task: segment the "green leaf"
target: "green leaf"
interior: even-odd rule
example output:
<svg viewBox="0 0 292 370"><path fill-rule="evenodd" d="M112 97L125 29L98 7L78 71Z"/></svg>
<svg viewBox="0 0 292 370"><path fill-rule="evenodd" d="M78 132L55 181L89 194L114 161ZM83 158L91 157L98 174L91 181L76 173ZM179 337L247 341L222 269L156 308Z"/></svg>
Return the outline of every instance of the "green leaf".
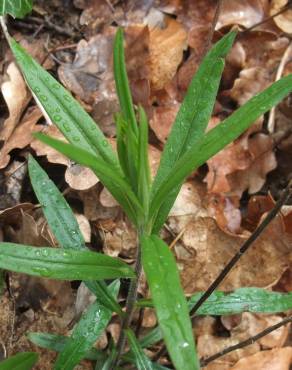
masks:
<svg viewBox="0 0 292 370"><path fill-rule="evenodd" d="M234 140L248 128L256 119L269 110L283 99L287 95L292 91L292 75L289 75L276 82L265 90L251 99L220 124L211 130L193 147L186 152L176 163L167 177L163 181L160 186L156 188L156 192L153 193L149 212L153 219L154 230L157 231L161 225L160 210L163 205L164 201L172 190L183 182L185 178L193 172L197 168L221 150L227 145Z"/></svg>
<svg viewBox="0 0 292 370"><path fill-rule="evenodd" d="M139 110L139 145L138 168L138 197L147 215L149 203L149 193L151 180L150 179L150 171L148 155L148 128L147 117L144 110L140 105Z"/></svg>
<svg viewBox="0 0 292 370"><path fill-rule="evenodd" d="M104 161L114 166L119 173L121 173L116 156L110 144L96 124L67 90L35 61L15 40L10 38L10 46L12 51L23 74L28 85L32 91L35 97L51 121L55 123L58 128L62 132L69 142L95 155L102 157Z"/></svg>
<svg viewBox="0 0 292 370"><path fill-rule="evenodd" d="M24 353L19 353L5 360L0 362L0 370L30 370L35 365L38 360L38 354L33 352L22 352Z"/></svg>
<svg viewBox="0 0 292 370"><path fill-rule="evenodd" d="M137 224L138 215L143 215L143 210L137 198L131 189L126 180L117 173L114 170L109 164L80 148L49 137L40 133L34 134L34 136L43 142L47 144L60 152L76 162L91 168L101 181L107 188L123 208L130 220L135 224Z"/></svg>
<svg viewBox="0 0 292 370"><path fill-rule="evenodd" d="M126 68L123 41L123 32L120 27L116 33L114 44L113 56L114 60L114 74L116 86L116 89L119 100L122 113L121 118L123 119L117 121L118 127L117 131L118 151L119 155L121 155L120 160L121 165L127 178L129 178L132 185L133 190L137 192L137 172L138 150L138 128L128 80Z"/></svg>
<svg viewBox="0 0 292 370"><path fill-rule="evenodd" d="M268 313L272 313L283 312L292 309L292 293L283 293L267 291L267 290L259 288L240 288L228 294L221 292L216 292L211 295L205 303L201 306L197 312L197 315L227 315L245 312ZM190 308L191 306L192 308L202 295L202 292L191 297L189 301Z"/></svg>
<svg viewBox="0 0 292 370"><path fill-rule="evenodd" d="M55 185L49 178L47 174L33 158L29 155L28 164L30 179L35 193L50 227L60 246L66 249L86 250L85 242L75 217L70 207L61 193ZM85 283L90 290L102 301L105 306L120 314L123 314L119 305L108 291L106 284L101 281L87 281Z"/></svg>
<svg viewBox="0 0 292 370"><path fill-rule="evenodd" d="M32 332L27 334L28 339L37 346L54 351L59 352L63 351L65 347L68 342L69 338L65 336L47 333L40 333ZM92 348L84 355L84 359L100 361L104 361L107 357L105 352Z"/></svg>
<svg viewBox="0 0 292 370"><path fill-rule="evenodd" d="M142 247L142 262L151 293L158 319L169 354L177 370L194 370L199 369L199 362L196 354L191 322L189 316L187 304L180 282L179 276L175 260L167 245L160 239L156 235L142 237L141 243Z"/></svg>
<svg viewBox="0 0 292 370"><path fill-rule="evenodd" d="M132 269L119 259L110 257L102 254L88 251L64 250L58 248L38 247L34 247L11 243L0 243L0 268L16 272L29 274L30 275L54 279L69 280L89 280L110 279L122 277L134 277L135 275Z"/></svg>
<svg viewBox="0 0 292 370"><path fill-rule="evenodd" d="M79 322L75 326L72 333L63 350L59 355L54 366L54 370L71 370L83 359L107 326L112 316L112 311L108 309L97 300L91 304L87 310L82 316ZM116 288L116 282L109 289L113 294L117 295L118 291Z"/></svg>
<svg viewBox="0 0 292 370"><path fill-rule="evenodd" d="M229 315L244 312L267 313L274 313L283 312L292 309L292 293L283 293L271 291L260 288L252 288L248 287L246 288L240 288L231 293L227 293L220 291L215 291L202 305L198 310L196 314L199 315ZM195 293L188 301L188 305L190 310L197 302L201 297L203 293ZM142 299L136 303L138 307L155 307L151 299Z"/></svg>
<svg viewBox="0 0 292 370"><path fill-rule="evenodd" d="M42 207L43 212L47 220L51 230L59 243L62 247L80 250L86 248L84 239L80 231L78 223L70 207L54 183L51 181L46 173L33 158L32 156L29 156L28 163L28 167L31 183L38 200Z"/></svg>
<svg viewBox="0 0 292 370"><path fill-rule="evenodd" d="M123 44L124 40L123 35L123 31L120 27L116 33L114 44L114 51L113 55L114 61L114 74L116 85L116 89L124 119L130 124L130 129L137 138L138 133L138 129L132 99L131 93L128 80L125 62L124 48Z"/></svg>
<svg viewBox="0 0 292 370"><path fill-rule="evenodd" d="M153 187L151 193L155 194L157 190L172 170L174 165L181 157L185 153L191 148L195 146L203 136L212 112L224 66L224 59L231 48L236 34L235 32L230 32L214 45L204 58L197 72L193 78L189 86L185 97L178 113L163 151L158 171L154 180ZM177 184L164 200L163 207L158 214L154 232L158 232L164 222L179 191L181 184Z"/></svg>
<svg viewBox="0 0 292 370"><path fill-rule="evenodd" d="M152 370L154 369L150 360L143 351L132 330L127 328L126 332L129 343L132 351L134 355L135 361L137 368L137 370Z"/></svg>
<svg viewBox="0 0 292 370"><path fill-rule="evenodd" d="M16 18L22 18L27 14L32 11L33 4L32 0L0 0L0 15L4 15L9 14L13 17Z"/></svg>

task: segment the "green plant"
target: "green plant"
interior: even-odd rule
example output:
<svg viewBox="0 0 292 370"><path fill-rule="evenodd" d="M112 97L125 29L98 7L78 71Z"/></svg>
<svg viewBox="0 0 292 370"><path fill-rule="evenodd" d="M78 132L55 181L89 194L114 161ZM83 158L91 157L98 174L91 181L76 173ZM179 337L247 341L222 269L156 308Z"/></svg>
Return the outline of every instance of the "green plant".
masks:
<svg viewBox="0 0 292 370"><path fill-rule="evenodd" d="M114 49L114 73L121 111L116 117L117 135L117 155L113 150L96 124L74 99L69 92L27 54L17 42L8 36L10 47L25 78L37 102L63 134L69 143L65 143L39 133L34 136L64 154L74 161L92 169L118 202L137 230L139 241L135 272L120 260L87 250L77 223L69 206L59 191L33 158L29 157L29 173L32 185L51 229L59 243L60 248L39 248L0 242L0 268L47 278L70 280L82 280L96 296L96 301L84 312L80 322L76 324L70 338L44 333L29 333L30 340L43 347L60 352L53 369L72 370L84 357L96 361L96 369L118 369L119 361L134 363L138 369L161 369L166 368L152 362L142 350L163 338L174 367L179 370L194 370L199 368L199 361L196 353L189 311L200 298L197 294L187 302L182 289L174 257L165 242L159 238L158 234L174 202L183 182L194 170L236 138L260 116L284 98L292 89L292 75L283 78L253 98L215 128L206 133L206 127L211 115L224 66L224 59L231 47L236 36L235 32L228 33L207 54L193 79L174 123L162 155L158 171L153 181L150 175L148 159L148 127L146 114L141 106L133 106L126 70L123 43L123 33L120 28L116 34ZM198 311L200 315L221 315L245 311L260 312L278 312L292 308L291 294L270 293L258 288L244 288L227 295L221 292L214 292ZM160 325L143 338L136 338L130 327L133 311L136 306L154 306ZM110 320L112 312L116 312L121 320L122 330L119 340L109 354L91 348ZM132 278L124 313L116 299L119 287L118 279L108 286L103 279L114 279L124 277ZM137 301L137 286L142 266L150 289L152 300ZM122 353L127 336L131 349L129 353Z"/></svg>

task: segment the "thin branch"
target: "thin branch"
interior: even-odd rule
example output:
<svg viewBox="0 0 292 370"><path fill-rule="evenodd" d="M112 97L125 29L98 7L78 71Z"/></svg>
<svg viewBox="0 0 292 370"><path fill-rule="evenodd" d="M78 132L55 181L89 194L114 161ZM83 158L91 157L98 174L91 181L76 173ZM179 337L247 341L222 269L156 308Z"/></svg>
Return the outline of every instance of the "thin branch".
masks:
<svg viewBox="0 0 292 370"><path fill-rule="evenodd" d="M292 42L290 42L283 55L278 67L275 79L275 81L277 81L281 78L285 67L288 62L292 52ZM275 119L276 106L273 106L271 110L269 115L269 119L267 124L267 128L270 133L274 133Z"/></svg>
<svg viewBox="0 0 292 370"><path fill-rule="evenodd" d="M282 14L291 8L292 4L290 2L283 7L277 12L270 16L257 23L246 29L241 32L241 34L243 34L250 31L259 26L271 20L281 14Z"/></svg>
<svg viewBox="0 0 292 370"><path fill-rule="evenodd" d="M192 319L196 312L201 306L210 296L221 283L227 275L239 260L245 252L249 249L252 244L260 235L264 230L276 216L282 207L286 202L289 198L292 192L292 181L290 181L288 185L281 195L280 199L276 203L273 209L269 212L265 218L258 227L251 235L243 244L238 251L230 260L218 276L209 287L205 293L201 297L190 312Z"/></svg>
<svg viewBox="0 0 292 370"><path fill-rule="evenodd" d="M6 16L0 16L0 22L3 33L9 45L10 40L10 36L7 28L6 21Z"/></svg>
<svg viewBox="0 0 292 370"><path fill-rule="evenodd" d="M278 323L262 331L256 335L249 338L235 345L233 345L224 349L205 359L202 359L200 363L201 367L205 366L211 362L235 350L240 349L252 344L256 341L281 327L282 326L286 325L288 323L292 322L292 317L289 317L284 319Z"/></svg>
<svg viewBox="0 0 292 370"><path fill-rule="evenodd" d="M223 0L218 0L211 26L206 43L205 49L201 56L203 56L208 52L212 44L212 41L214 34L217 22L218 22L219 17L223 2Z"/></svg>

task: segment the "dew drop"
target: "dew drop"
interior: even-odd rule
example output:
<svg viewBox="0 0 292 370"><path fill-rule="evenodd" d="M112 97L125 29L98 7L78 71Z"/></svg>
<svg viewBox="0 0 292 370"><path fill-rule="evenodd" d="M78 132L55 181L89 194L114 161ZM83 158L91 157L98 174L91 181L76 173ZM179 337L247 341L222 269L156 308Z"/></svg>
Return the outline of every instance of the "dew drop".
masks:
<svg viewBox="0 0 292 370"><path fill-rule="evenodd" d="M34 90L35 93L39 93L40 92L40 88L39 87L35 87Z"/></svg>
<svg viewBox="0 0 292 370"><path fill-rule="evenodd" d="M54 110L58 113L60 113L60 111L61 111L59 107L58 107Z"/></svg>
<svg viewBox="0 0 292 370"><path fill-rule="evenodd" d="M60 85L57 83L55 83L51 86L55 89L60 89Z"/></svg>
<svg viewBox="0 0 292 370"><path fill-rule="evenodd" d="M65 95L63 96L64 98L67 102L71 102L71 97L69 95Z"/></svg>
<svg viewBox="0 0 292 370"><path fill-rule="evenodd" d="M47 96L43 95L40 95L40 99L43 101L47 101L48 100Z"/></svg>
<svg viewBox="0 0 292 370"><path fill-rule="evenodd" d="M80 142L80 138L76 136L75 136L71 139L75 142Z"/></svg>
<svg viewBox="0 0 292 370"><path fill-rule="evenodd" d="M65 122L63 124L64 129L66 132L70 132L71 130L69 123Z"/></svg>
<svg viewBox="0 0 292 370"><path fill-rule="evenodd" d="M61 120L61 116L59 114L55 114L53 117L53 120L57 122L59 122Z"/></svg>
<svg viewBox="0 0 292 370"><path fill-rule="evenodd" d="M108 145L108 141L105 139L103 140L102 141L102 145L105 147L109 146Z"/></svg>

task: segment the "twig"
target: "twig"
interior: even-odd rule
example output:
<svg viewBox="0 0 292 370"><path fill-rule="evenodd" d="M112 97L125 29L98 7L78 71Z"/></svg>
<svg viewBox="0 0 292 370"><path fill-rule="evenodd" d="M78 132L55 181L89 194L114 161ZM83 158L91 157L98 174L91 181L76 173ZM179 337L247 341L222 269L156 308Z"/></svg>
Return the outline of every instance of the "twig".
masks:
<svg viewBox="0 0 292 370"><path fill-rule="evenodd" d="M246 29L241 32L241 34L243 34L250 31L259 26L265 23L281 14L285 12L289 9L290 9L292 5L290 2L287 4L277 12L270 16L257 23Z"/></svg>
<svg viewBox="0 0 292 370"><path fill-rule="evenodd" d="M211 26L206 43L204 52L202 53L202 57L203 56L207 53L210 48L212 44L212 41L216 26L216 25L218 21L220 12L222 7L223 1L224 0L218 0L214 16L212 22Z"/></svg>
<svg viewBox="0 0 292 370"><path fill-rule="evenodd" d="M224 268L207 290L201 297L190 312L192 319L196 312L201 306L210 296L214 291L220 284L246 251L249 249L252 244L260 235L275 217L277 215L281 208L289 198L292 192L292 181L290 181L288 185L281 195L280 199L276 203L273 209L269 212L265 218L258 227L251 235L243 244L235 255L231 259Z"/></svg>
<svg viewBox="0 0 292 370"><path fill-rule="evenodd" d="M284 53L277 70L275 81L278 81L281 77L283 73L284 69L286 65L289 60L292 50L292 42L290 42ZM272 133L274 132L275 120L275 116L276 108L274 105L271 110L269 116L268 122L267 124L267 128L270 133Z"/></svg>
<svg viewBox="0 0 292 370"><path fill-rule="evenodd" d="M252 344L259 339L265 336L275 330L288 323L292 322L292 317L289 317L284 319L280 322L262 331L256 335L249 338L235 345L233 345L224 349L205 359L201 360L200 364L202 368L211 362L235 350L240 349Z"/></svg>
<svg viewBox="0 0 292 370"><path fill-rule="evenodd" d="M115 370L118 365L121 358L122 353L124 349L126 339L125 330L130 326L132 319L134 311L137 298L137 293L138 285L141 274L142 269L141 258L141 247L139 243L137 250L137 257L136 261L135 270L136 278L132 279L130 285L126 303L126 310L125 315L123 319L121 330L118 340L116 350L116 354L114 358L110 367L110 370Z"/></svg>
<svg viewBox="0 0 292 370"><path fill-rule="evenodd" d="M10 36L7 28L6 21L6 16L0 16L0 22L3 33L9 45L10 40Z"/></svg>

